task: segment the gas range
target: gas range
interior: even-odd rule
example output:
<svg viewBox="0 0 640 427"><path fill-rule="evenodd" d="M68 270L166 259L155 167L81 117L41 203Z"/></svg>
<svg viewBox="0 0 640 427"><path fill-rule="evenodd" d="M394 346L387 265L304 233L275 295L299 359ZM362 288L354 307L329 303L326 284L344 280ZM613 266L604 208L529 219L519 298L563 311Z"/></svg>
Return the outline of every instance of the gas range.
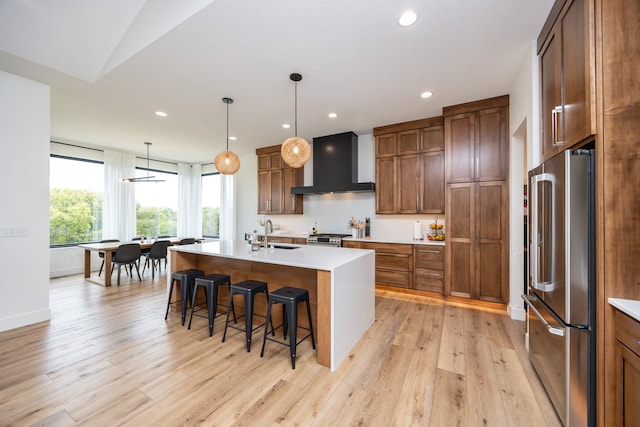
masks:
<svg viewBox="0 0 640 427"><path fill-rule="evenodd" d="M350 236L349 234L329 233L319 233L321 234L309 235L307 238L307 245L313 245L333 247L342 247L342 238Z"/></svg>

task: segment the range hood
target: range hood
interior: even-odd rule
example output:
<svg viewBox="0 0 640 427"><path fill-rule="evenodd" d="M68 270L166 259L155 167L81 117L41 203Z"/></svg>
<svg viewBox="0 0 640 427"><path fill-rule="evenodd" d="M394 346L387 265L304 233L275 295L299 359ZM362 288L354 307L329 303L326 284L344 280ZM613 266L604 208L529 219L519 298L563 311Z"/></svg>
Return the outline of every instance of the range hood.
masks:
<svg viewBox="0 0 640 427"><path fill-rule="evenodd" d="M375 183L371 182L358 183L358 136L352 132L313 138L313 186L291 188L291 194L320 194L336 192L356 192L375 191Z"/></svg>

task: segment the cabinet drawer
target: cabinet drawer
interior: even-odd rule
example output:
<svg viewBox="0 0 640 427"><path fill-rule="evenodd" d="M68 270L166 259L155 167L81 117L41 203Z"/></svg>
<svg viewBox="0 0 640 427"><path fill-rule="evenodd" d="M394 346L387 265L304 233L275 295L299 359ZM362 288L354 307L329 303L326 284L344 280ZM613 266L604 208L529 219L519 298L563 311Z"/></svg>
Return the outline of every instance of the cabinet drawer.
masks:
<svg viewBox="0 0 640 427"><path fill-rule="evenodd" d="M425 246L415 245L415 268L422 268L440 270L444 270L444 247L438 246Z"/></svg>
<svg viewBox="0 0 640 427"><path fill-rule="evenodd" d="M400 287L405 288L411 288L411 272L404 272L393 270L388 270L380 269L376 268L375 277L376 284L383 285Z"/></svg>
<svg viewBox="0 0 640 427"><path fill-rule="evenodd" d="M637 355L640 356L640 322L635 321L634 319L616 309L615 312L615 333L616 339L622 343Z"/></svg>
<svg viewBox="0 0 640 427"><path fill-rule="evenodd" d="M376 264L376 268L403 271L410 271L413 269L412 264L412 259L411 255L382 253L376 252L375 259Z"/></svg>
<svg viewBox="0 0 640 427"><path fill-rule="evenodd" d="M268 241L270 243L287 243L292 244L293 242L293 238L285 237L279 237L269 236Z"/></svg>
<svg viewBox="0 0 640 427"><path fill-rule="evenodd" d="M433 292L442 293L444 292L444 272L441 270L426 269L422 268L420 269L416 269L415 276L415 280L414 287L415 289Z"/></svg>
<svg viewBox="0 0 640 427"><path fill-rule="evenodd" d="M365 249L375 250L376 252L394 254L402 254L411 255L413 251L413 245L404 244L384 243L362 242L362 248Z"/></svg>

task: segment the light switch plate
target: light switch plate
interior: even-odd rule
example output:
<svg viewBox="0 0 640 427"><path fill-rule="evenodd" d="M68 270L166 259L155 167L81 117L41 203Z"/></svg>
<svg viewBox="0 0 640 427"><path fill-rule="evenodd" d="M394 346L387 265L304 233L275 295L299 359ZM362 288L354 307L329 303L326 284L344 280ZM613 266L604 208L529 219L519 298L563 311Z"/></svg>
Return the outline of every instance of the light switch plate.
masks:
<svg viewBox="0 0 640 427"><path fill-rule="evenodd" d="M0 237L4 238L9 237L25 237L29 236L29 227L0 227Z"/></svg>

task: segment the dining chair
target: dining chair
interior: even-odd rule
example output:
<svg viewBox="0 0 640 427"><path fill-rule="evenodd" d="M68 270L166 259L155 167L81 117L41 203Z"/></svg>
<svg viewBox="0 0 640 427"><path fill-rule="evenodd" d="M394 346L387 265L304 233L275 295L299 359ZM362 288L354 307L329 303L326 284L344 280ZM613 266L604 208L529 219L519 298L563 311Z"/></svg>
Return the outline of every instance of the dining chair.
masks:
<svg viewBox="0 0 640 427"><path fill-rule="evenodd" d="M167 255L168 251L167 248L172 243L168 240L158 240L153 243L148 253L143 253L142 256L146 258L145 261L142 274L144 275L147 266L151 261L152 278L154 278L154 274L156 265L157 265L159 273L161 272L161 266L160 261L164 259L165 261L165 270L166 268Z"/></svg>
<svg viewBox="0 0 640 427"><path fill-rule="evenodd" d="M120 286L121 266L129 267L132 274L134 265L135 266L140 282L141 278L139 270L139 261L141 254L140 245L137 243L129 243L119 246L114 255L111 273L113 273L113 269L117 264L118 268L117 285Z"/></svg>
<svg viewBox="0 0 640 427"><path fill-rule="evenodd" d="M105 255L104 252L98 252L99 257L103 259L102 260L101 266L99 272L99 278L101 275L101 273L104 267L104 259ZM106 243L119 242L119 240L117 239L104 239L106 240L102 240L98 243ZM115 253L115 251L112 251L112 260Z"/></svg>

